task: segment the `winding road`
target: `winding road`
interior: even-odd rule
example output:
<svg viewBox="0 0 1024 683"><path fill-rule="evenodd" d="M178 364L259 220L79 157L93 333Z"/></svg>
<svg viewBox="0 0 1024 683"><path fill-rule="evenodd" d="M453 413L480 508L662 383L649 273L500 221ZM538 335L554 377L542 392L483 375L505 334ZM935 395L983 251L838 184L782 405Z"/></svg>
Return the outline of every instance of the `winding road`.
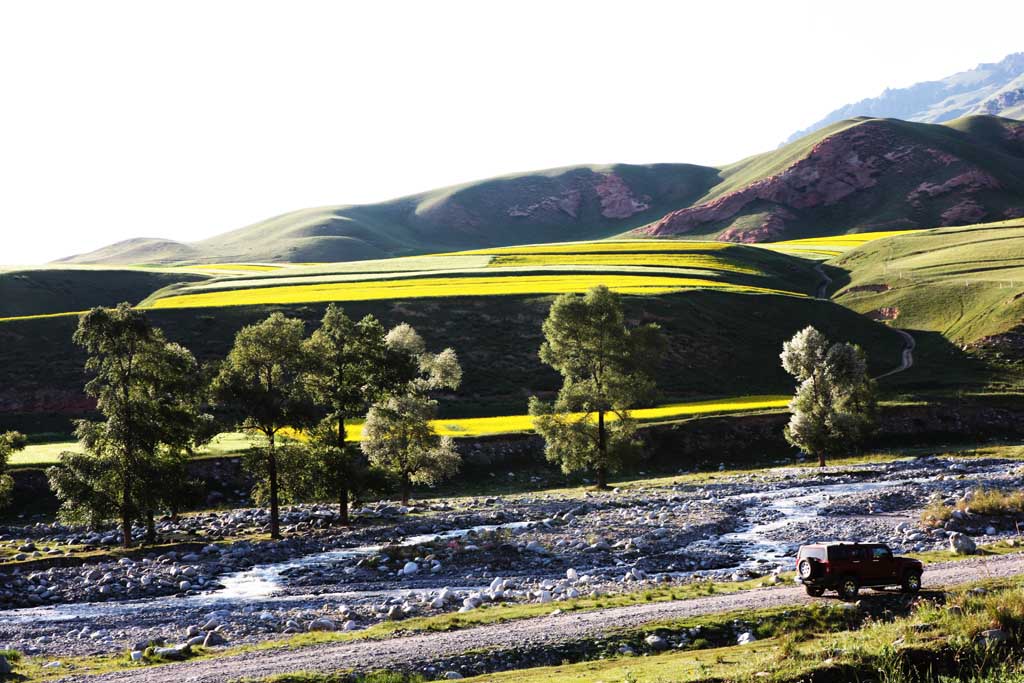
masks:
<svg viewBox="0 0 1024 683"><path fill-rule="evenodd" d="M289 650L283 649L262 650L215 658L124 671L96 676L83 676L61 679L66 682L112 683L126 681L149 683L222 683L243 678L258 678L298 671L327 672L347 669L372 670L425 663L475 650L549 645L596 637L612 629L633 628L658 620L675 619L746 609L758 609L810 603L816 600L806 596L802 588L792 586L757 590L681 601L637 605L584 612L567 613L447 632L434 632L383 639L332 643ZM987 579L1024 575L1024 555L1015 554L990 558L978 558L930 566L925 573L925 587L949 586Z"/></svg>
<svg viewBox="0 0 1024 683"><path fill-rule="evenodd" d="M876 380L884 378L908 370L913 364L913 352L916 346L915 340L908 332L892 326L892 329L904 339L904 348L901 353L901 361L899 366L874 378ZM816 297L820 299L828 299L828 287L833 282L832 278L827 275L822 264L819 263L815 265L815 269L822 279L818 287Z"/></svg>

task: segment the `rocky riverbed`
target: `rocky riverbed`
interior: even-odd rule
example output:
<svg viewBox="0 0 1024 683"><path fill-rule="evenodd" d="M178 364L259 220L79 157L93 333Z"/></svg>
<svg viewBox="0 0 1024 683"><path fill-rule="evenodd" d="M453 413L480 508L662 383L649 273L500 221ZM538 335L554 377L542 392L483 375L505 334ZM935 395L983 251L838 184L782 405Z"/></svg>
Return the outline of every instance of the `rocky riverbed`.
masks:
<svg viewBox="0 0 1024 683"><path fill-rule="evenodd" d="M17 564L0 565L0 646L54 657L135 650L186 646L251 643L311 630L358 630L384 620L478 609L490 603L552 603L553 611L560 600L705 579L779 581L778 573L791 568L800 543L835 539L888 542L900 553L948 548L953 541L978 544L1017 536L1016 521L961 514L936 529L921 525L921 511L933 498L955 503L978 486L1010 488L1024 485L1024 470L1014 460L923 458L848 468L787 468L743 475L719 474L694 482L630 487L615 491L567 496L524 494L402 506L382 504L357 510L351 530L337 525L336 510L326 506L300 506L285 512L285 541L255 540L268 523L263 510L236 510L161 520L160 536L193 543L189 550L80 561L65 554L68 547L104 549L116 541L113 535L47 525L6 528L0 546L27 560L56 563L44 569L19 569Z"/></svg>

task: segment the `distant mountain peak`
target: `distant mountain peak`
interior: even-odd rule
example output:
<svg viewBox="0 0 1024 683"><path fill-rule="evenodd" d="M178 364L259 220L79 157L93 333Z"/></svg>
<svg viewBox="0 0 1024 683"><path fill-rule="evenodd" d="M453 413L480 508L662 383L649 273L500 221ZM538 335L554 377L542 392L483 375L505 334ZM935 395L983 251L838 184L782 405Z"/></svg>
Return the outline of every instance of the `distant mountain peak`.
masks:
<svg viewBox="0 0 1024 683"><path fill-rule="evenodd" d="M884 118L898 118L910 121L929 123L939 123L971 115L984 114L1013 118L1024 118L1024 51L1009 55L999 62L980 64L972 69L954 74L939 80L922 82L903 88L887 88L878 97L866 99L838 108L814 124L791 135L786 144L836 122L860 116Z"/></svg>

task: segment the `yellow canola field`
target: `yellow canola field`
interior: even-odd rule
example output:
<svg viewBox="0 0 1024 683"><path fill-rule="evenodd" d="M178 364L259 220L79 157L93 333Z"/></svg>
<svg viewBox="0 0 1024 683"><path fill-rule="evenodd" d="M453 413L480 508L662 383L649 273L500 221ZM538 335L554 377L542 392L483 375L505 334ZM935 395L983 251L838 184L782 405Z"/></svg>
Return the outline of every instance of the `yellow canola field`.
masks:
<svg viewBox="0 0 1024 683"><path fill-rule="evenodd" d="M843 250L859 246L867 242L894 236L909 234L922 231L918 230L904 230L900 231L880 231L801 239L776 242L771 244L813 247L832 248Z"/></svg>
<svg viewBox="0 0 1024 683"><path fill-rule="evenodd" d="M651 266L704 269L751 275L762 275L762 271L740 265L731 260L708 254L692 253L665 254L661 253L598 253L560 254L515 254L495 256L488 265L492 267L525 266L571 266L592 265L615 266Z"/></svg>
<svg viewBox="0 0 1024 683"><path fill-rule="evenodd" d="M542 295L584 291L602 284L620 293L657 295L694 288L715 288L757 293L795 294L774 289L733 285L729 283L696 278L680 278L664 276L595 273L591 274L572 274L423 278L327 283L217 291L171 296L155 300L144 308L196 308L272 304L287 304L338 301L358 301L413 298L533 294Z"/></svg>
<svg viewBox="0 0 1024 683"><path fill-rule="evenodd" d="M656 421L718 413L734 413L785 408L792 397L777 395L751 395L694 402L678 403L632 411L633 418L639 421ZM460 437L470 437L532 431L533 424L531 415L514 415L508 416L438 420L431 422L435 432L443 436ZM362 422L351 422L346 427L346 438L351 441L360 441L362 436ZM302 434L289 430L287 436L302 439Z"/></svg>

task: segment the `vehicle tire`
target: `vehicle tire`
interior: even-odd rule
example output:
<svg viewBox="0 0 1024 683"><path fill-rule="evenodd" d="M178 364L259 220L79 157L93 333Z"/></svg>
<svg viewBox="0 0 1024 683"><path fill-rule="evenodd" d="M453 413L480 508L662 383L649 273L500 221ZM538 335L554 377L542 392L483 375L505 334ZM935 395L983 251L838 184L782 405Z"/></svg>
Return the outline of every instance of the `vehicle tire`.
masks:
<svg viewBox="0 0 1024 683"><path fill-rule="evenodd" d="M808 558L803 558L798 565L798 573L801 579L807 580L808 579L814 578L819 574L820 568L820 564L812 559Z"/></svg>
<svg viewBox="0 0 1024 683"><path fill-rule="evenodd" d="M825 589L821 587L815 586L806 585L805 588L807 595L814 597L820 597L825 593Z"/></svg>
<svg viewBox="0 0 1024 683"><path fill-rule="evenodd" d="M838 594L843 600L850 601L856 600L859 594L860 585L855 577L845 577L840 583L838 589Z"/></svg>
<svg viewBox="0 0 1024 683"><path fill-rule="evenodd" d="M914 594L919 592L921 588L921 574L912 571L905 576L902 582L902 590L906 593Z"/></svg>

